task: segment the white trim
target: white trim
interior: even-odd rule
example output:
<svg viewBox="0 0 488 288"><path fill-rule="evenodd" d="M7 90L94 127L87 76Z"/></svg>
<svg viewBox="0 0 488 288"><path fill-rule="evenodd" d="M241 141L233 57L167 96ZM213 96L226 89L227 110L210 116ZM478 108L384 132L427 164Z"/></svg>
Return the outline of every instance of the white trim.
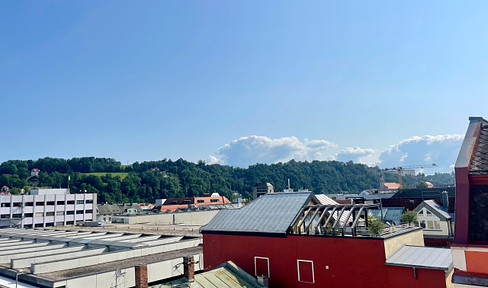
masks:
<svg viewBox="0 0 488 288"><path fill-rule="evenodd" d="M269 259L268 257L263 257L255 256L254 258L255 274L256 278L258 276L263 276L261 275L257 275L257 272L256 259L263 259L267 260L267 268L268 274L267 272L267 277L270 278L270 274Z"/></svg>
<svg viewBox="0 0 488 288"><path fill-rule="evenodd" d="M314 268L313 261L311 260L307 260L297 259L297 266L298 278L298 282L309 283L315 283L314 272ZM308 262L312 264L312 282L305 281L301 281L300 277L299 262Z"/></svg>

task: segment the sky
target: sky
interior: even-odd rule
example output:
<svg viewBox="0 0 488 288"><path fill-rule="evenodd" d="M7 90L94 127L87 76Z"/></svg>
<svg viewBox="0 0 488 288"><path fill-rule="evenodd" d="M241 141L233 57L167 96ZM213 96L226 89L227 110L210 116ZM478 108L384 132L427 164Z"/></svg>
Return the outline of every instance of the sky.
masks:
<svg viewBox="0 0 488 288"><path fill-rule="evenodd" d="M232 1L0 1L0 94L2 113L0 117L0 161L49 157L68 158L90 156L114 158L125 164L149 160L180 159L245 167L257 163L323 160L353 161L385 168L436 163L440 172L451 171L471 115L488 117L488 20L488 1L476 1Z"/></svg>

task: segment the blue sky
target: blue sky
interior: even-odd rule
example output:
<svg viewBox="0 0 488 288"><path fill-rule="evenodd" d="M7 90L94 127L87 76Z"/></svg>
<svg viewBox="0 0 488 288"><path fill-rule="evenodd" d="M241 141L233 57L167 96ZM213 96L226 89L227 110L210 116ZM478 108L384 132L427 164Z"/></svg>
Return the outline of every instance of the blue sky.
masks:
<svg viewBox="0 0 488 288"><path fill-rule="evenodd" d="M445 171L454 162L470 116L488 116L488 36L488 2L362 1L159 1L118 1L0 1L0 98L2 103L0 154L0 162L12 159L35 159L46 156L67 158L85 156L112 157L124 163L167 158L220 163L245 167L249 164L296 160L351 160L385 167L439 162Z"/></svg>

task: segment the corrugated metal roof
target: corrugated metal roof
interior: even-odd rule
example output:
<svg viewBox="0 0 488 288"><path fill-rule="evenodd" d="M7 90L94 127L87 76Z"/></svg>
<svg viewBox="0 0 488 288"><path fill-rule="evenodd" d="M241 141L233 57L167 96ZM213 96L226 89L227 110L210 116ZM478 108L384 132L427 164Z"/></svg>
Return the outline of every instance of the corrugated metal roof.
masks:
<svg viewBox="0 0 488 288"><path fill-rule="evenodd" d="M388 265L409 267L422 268L435 269L442 270L450 270L453 266L452 262L452 258L450 249L441 248L437 248L417 246L404 246L389 257L386 261L387 266Z"/></svg>
<svg viewBox="0 0 488 288"><path fill-rule="evenodd" d="M315 197L319 200L320 204L325 205L335 205L339 203L335 201L326 195L324 194L316 194Z"/></svg>
<svg viewBox="0 0 488 288"><path fill-rule="evenodd" d="M269 193L257 199L240 209L225 209L220 211L208 224L201 228L201 231L217 231L240 232L275 233L286 234L287 230L303 206L306 205L311 198L311 192L293 192L289 193Z"/></svg>

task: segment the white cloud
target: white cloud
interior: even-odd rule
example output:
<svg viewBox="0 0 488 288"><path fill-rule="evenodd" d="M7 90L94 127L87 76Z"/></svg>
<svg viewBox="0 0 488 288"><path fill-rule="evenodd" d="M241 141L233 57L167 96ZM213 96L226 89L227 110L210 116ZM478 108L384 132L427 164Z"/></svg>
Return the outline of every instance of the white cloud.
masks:
<svg viewBox="0 0 488 288"><path fill-rule="evenodd" d="M332 159L329 149L337 147L337 145L329 141L323 140L307 140L301 141L297 138L293 136L273 139L265 136L260 136L252 135L233 140L230 144L226 144L218 150L215 156L210 156L208 161L214 163L222 163L234 166L243 167L258 163L269 163L286 162L292 159L299 161L312 160L328 160Z"/></svg>
<svg viewBox="0 0 488 288"><path fill-rule="evenodd" d="M415 136L401 141L397 144L389 147L381 153L379 159L381 163L380 166L383 168L388 168L400 166L417 165L424 165L435 163L439 168L434 171L425 171L426 173L439 172L450 172L458 154L464 135L454 134L452 135L441 135L433 136L429 135L421 136Z"/></svg>
<svg viewBox="0 0 488 288"><path fill-rule="evenodd" d="M375 162L371 163L371 156L375 155L375 150L370 148L362 148L355 146L357 147L347 147L343 149L343 150L336 154L336 160L344 162L351 161L356 162L354 163L372 164Z"/></svg>

